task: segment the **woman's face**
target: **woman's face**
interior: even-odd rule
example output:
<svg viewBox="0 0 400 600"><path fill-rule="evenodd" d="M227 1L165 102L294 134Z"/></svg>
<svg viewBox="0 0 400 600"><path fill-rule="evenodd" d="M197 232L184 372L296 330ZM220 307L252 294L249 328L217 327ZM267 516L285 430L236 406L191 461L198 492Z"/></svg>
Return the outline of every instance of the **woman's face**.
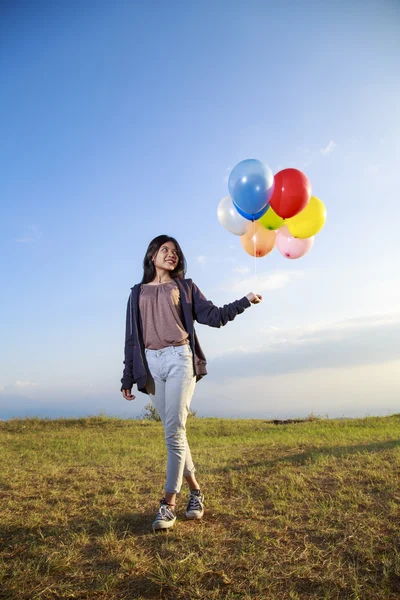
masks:
<svg viewBox="0 0 400 600"><path fill-rule="evenodd" d="M157 253L153 257L153 261L156 268L165 270L170 272L174 270L178 264L179 258L175 245L172 241L168 241L160 247Z"/></svg>

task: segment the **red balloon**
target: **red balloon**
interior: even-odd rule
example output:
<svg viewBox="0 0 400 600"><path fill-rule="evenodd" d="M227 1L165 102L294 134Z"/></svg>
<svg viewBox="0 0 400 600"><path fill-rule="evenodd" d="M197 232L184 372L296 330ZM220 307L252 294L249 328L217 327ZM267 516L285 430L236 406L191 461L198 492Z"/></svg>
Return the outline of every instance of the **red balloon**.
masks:
<svg viewBox="0 0 400 600"><path fill-rule="evenodd" d="M270 205L277 215L284 219L290 218L302 211L310 200L312 191L311 184L305 174L298 170L293 168L290 168L279 171L275 176L275 185L273 194L270 200Z"/></svg>

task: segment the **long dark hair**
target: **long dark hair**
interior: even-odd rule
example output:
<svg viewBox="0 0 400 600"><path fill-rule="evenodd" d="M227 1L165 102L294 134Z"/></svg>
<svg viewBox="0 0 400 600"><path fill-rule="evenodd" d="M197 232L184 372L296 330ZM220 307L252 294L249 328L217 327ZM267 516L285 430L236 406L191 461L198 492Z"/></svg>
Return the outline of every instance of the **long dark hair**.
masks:
<svg viewBox="0 0 400 600"><path fill-rule="evenodd" d="M145 284L153 281L156 274L156 270L152 258L158 252L162 245L169 241L174 243L175 245L178 256L178 264L170 274L172 278L184 278L186 273L186 260L179 244L175 238L167 235L160 235L151 241L147 249L143 262L143 277L141 283Z"/></svg>

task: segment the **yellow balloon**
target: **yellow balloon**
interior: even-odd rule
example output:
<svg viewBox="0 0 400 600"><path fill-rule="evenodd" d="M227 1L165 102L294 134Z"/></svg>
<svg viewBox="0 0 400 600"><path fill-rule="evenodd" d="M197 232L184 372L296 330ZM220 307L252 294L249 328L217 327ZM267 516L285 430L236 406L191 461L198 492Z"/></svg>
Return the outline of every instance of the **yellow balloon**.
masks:
<svg viewBox="0 0 400 600"><path fill-rule="evenodd" d="M269 207L265 214L261 218L256 221L265 228L269 230L276 230L283 226L286 221L280 217L273 211L272 207Z"/></svg>
<svg viewBox="0 0 400 600"><path fill-rule="evenodd" d="M302 239L310 238L318 233L323 227L326 221L326 207L320 199L314 196L312 196L304 209L292 218L286 219L285 223L289 230L292 236Z"/></svg>

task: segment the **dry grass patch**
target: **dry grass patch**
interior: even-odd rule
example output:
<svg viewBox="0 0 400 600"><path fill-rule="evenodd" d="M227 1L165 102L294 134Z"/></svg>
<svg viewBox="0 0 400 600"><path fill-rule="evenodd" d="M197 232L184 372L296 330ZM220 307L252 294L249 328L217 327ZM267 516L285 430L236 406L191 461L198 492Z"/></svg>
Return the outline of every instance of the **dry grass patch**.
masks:
<svg viewBox="0 0 400 600"><path fill-rule="evenodd" d="M99 418L54 421L18 420L0 423L1 459L0 503L0 598L10 600L69 598L110 600L168 598L291 600L305 599L394 600L400 596L399 516L400 490L400 420L399 416L353 420L314 420L277 425L259 420L191 419L188 425L192 451L206 496L206 515L199 523L184 520L185 493L179 502L176 528L154 536L150 529L164 481L165 451L161 424L152 422Z"/></svg>

